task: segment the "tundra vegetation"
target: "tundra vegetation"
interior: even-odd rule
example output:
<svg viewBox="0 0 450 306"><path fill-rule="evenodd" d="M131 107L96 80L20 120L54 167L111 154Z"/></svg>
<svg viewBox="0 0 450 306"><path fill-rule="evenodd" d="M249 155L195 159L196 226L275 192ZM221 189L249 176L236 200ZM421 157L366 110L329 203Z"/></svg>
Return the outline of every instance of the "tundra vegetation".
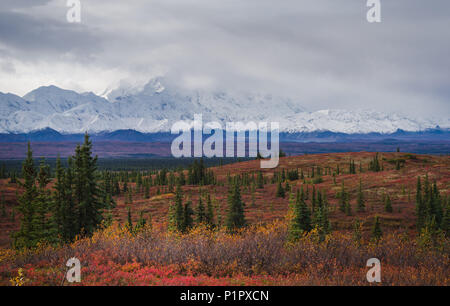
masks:
<svg viewBox="0 0 450 306"><path fill-rule="evenodd" d="M366 261L370 258L379 258L382 266L382 285L449 285L450 185L450 158L446 156L431 156L402 153L339 153L282 157L277 169L260 169L258 159L208 168L202 159L195 160L187 167L151 169L115 170L98 170L97 159L92 153L92 144L87 134L84 143L76 147L74 155L65 161L58 159L51 169L44 159L35 161L30 144L20 173L0 167L0 285L70 285L63 281L66 270L65 261L76 256L81 262L82 282L75 285L368 285Z"/></svg>

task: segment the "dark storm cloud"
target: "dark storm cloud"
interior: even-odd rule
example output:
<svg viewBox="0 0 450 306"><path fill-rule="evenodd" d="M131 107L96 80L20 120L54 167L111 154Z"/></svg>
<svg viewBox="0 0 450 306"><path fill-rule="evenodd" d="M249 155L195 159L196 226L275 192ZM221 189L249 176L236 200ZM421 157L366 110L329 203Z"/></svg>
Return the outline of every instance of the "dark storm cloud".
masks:
<svg viewBox="0 0 450 306"><path fill-rule="evenodd" d="M0 3L0 10L10 10L18 8L26 8L45 5L46 4L52 1L50 0L2 0Z"/></svg>
<svg viewBox="0 0 450 306"><path fill-rule="evenodd" d="M450 2L446 0L423 1L419 0L382 0L382 24L369 24L366 20L366 0L152 0L113 1L109 0L82 0L82 24L70 24L65 21L65 0L47 1L5 1L0 6L0 49L8 55L1 67L15 68L17 81L32 87L40 81L64 80L64 85L72 85L99 93L109 85L122 79L145 79L162 73L175 82L201 87L209 86L225 90L231 89L269 92L293 97L300 104L311 110L326 108L372 108L382 111L404 111L419 115L436 115L448 117L449 112L450 30ZM0 91L7 90L7 85L16 88L14 81L4 81ZM42 68L42 61L60 69ZM25 67L20 68L22 62L41 62ZM27 78L30 74L34 75L33 82Z"/></svg>
<svg viewBox="0 0 450 306"><path fill-rule="evenodd" d="M54 59L54 56L65 53L75 54L79 60L88 57L93 50L99 51L98 39L82 24L74 26L66 22L44 19L27 14L16 12L0 11L0 42L10 50L10 52L22 57L25 60L31 61L34 59Z"/></svg>

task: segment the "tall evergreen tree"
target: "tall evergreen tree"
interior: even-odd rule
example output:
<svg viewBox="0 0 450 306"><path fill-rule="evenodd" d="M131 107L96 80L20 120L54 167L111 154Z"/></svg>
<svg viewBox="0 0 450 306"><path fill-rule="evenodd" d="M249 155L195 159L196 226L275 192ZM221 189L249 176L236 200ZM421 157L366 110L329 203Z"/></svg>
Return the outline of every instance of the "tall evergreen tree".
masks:
<svg viewBox="0 0 450 306"><path fill-rule="evenodd" d="M393 211L393 209L390 197L388 194L385 198L385 211L389 213L392 213Z"/></svg>
<svg viewBox="0 0 450 306"><path fill-rule="evenodd" d="M182 231L185 232L192 228L194 222L192 216L194 215L194 211L192 209L192 202L189 200L185 203L183 213L184 211L183 222Z"/></svg>
<svg viewBox="0 0 450 306"><path fill-rule="evenodd" d="M150 188L148 180L146 180L144 190L144 198L149 199L150 197Z"/></svg>
<svg viewBox="0 0 450 306"><path fill-rule="evenodd" d="M347 214L350 212L351 214L351 207L349 203L349 195L345 189L344 182L342 182L341 189L338 195L339 201L339 210ZM350 210L349 209L350 206Z"/></svg>
<svg viewBox="0 0 450 306"><path fill-rule="evenodd" d="M359 185L357 199L357 209L360 213L361 212L365 211L365 202L364 195L362 189L362 183L360 179Z"/></svg>
<svg viewBox="0 0 450 306"><path fill-rule="evenodd" d="M178 171L177 184L183 185L182 186L186 184L186 181L183 169L181 167Z"/></svg>
<svg viewBox="0 0 450 306"><path fill-rule="evenodd" d="M445 211L442 222L442 227L441 225L443 232L447 235L445 236L450 237L450 198L446 198L445 204L446 206Z"/></svg>
<svg viewBox="0 0 450 306"><path fill-rule="evenodd" d="M79 223L77 220L77 216L79 215L75 200L74 193L74 165L72 157L68 157L68 167L65 173L63 181L63 185L62 189L64 190L62 203L60 208L62 212L61 214L62 228L62 236L65 241L72 241L80 232Z"/></svg>
<svg viewBox="0 0 450 306"><path fill-rule="evenodd" d="M206 215L206 223L211 226L215 225L214 224L214 209L212 203L210 194L208 192L207 196L207 200Z"/></svg>
<svg viewBox="0 0 450 306"><path fill-rule="evenodd" d="M417 180L416 195L416 212L417 220L416 224L418 232L420 232L423 227L425 226L426 220L426 209L425 204L423 200L421 182L420 178L419 176Z"/></svg>
<svg viewBox="0 0 450 306"><path fill-rule="evenodd" d="M361 246L362 238L362 225L359 219L358 218L354 221L353 226L354 229L353 234L353 238L355 242L358 247Z"/></svg>
<svg viewBox="0 0 450 306"><path fill-rule="evenodd" d="M281 183L281 180L279 180L278 183L276 195L278 197L284 198L285 196L285 191Z"/></svg>
<svg viewBox="0 0 450 306"><path fill-rule="evenodd" d="M307 232L311 230L311 213L304 199L303 188L302 186L301 191L297 190L296 202L294 208L294 215L290 225L290 232L291 238L295 239L301 236L303 232Z"/></svg>
<svg viewBox="0 0 450 306"><path fill-rule="evenodd" d="M264 179L263 174L260 170L260 172L258 172L257 181L257 188L259 189L263 189L264 187Z"/></svg>
<svg viewBox="0 0 450 306"><path fill-rule="evenodd" d="M3 193L0 198L1 205L1 209L2 217L6 217L7 215L6 210L6 206L5 201Z"/></svg>
<svg viewBox="0 0 450 306"><path fill-rule="evenodd" d="M183 196L182 189L180 184L178 184L176 190L175 198L174 211L174 220L175 226L178 231L183 231L184 210L183 203Z"/></svg>
<svg viewBox="0 0 450 306"><path fill-rule="evenodd" d="M22 173L23 183L20 183L24 190L24 193L18 199L19 204L18 209L22 216L20 224L20 230L14 234L14 246L17 248L30 248L36 245L37 241L36 232L35 234L36 227L34 222L35 220L36 209L35 200L38 194L36 186L36 173L30 143L28 143L27 157L23 163L22 168Z"/></svg>
<svg viewBox="0 0 450 306"><path fill-rule="evenodd" d="M236 229L244 227L246 224L244 213L244 208L245 204L242 202L240 192L240 187L238 183L235 183L230 189L228 199L228 210L226 222L226 225L229 230L232 231Z"/></svg>
<svg viewBox="0 0 450 306"><path fill-rule="evenodd" d="M74 158L75 195L77 203L79 217L78 215L79 228L83 230L84 234L91 235L100 224L102 220L102 211L104 207L104 203L100 199L100 190L98 185L97 168L97 156L93 157L92 154L92 144L87 133L86 132L83 145L77 147Z"/></svg>
<svg viewBox="0 0 450 306"><path fill-rule="evenodd" d="M199 202L197 208L196 216L196 220L198 224L205 223L206 221L206 216L205 207L203 203L202 198L203 197L199 196Z"/></svg>
<svg viewBox="0 0 450 306"><path fill-rule="evenodd" d="M350 201L346 201L345 206L345 213L347 216L351 216L352 214L352 207Z"/></svg>
<svg viewBox="0 0 450 306"><path fill-rule="evenodd" d="M38 194L35 200L35 208L36 212L35 217L35 228L36 240L40 242L56 243L58 240L58 229L55 220L55 214L51 214L54 210L50 191L46 189L46 188L50 181L50 167L46 164L43 158L40 163L39 171L37 177Z"/></svg>
<svg viewBox="0 0 450 306"><path fill-rule="evenodd" d="M144 228L147 224L147 221L145 217L144 216L144 211L140 211L140 213L138 221L136 225L135 230L137 230L137 231ZM151 224L152 223L148 224L151 225Z"/></svg>
<svg viewBox="0 0 450 306"><path fill-rule="evenodd" d="M438 189L436 181L434 181L432 188L430 202L431 202L430 206L431 206L430 210L433 217L434 215L436 222L436 223L438 227L442 225L441 224L443 219L444 212L442 204L442 199Z"/></svg>
<svg viewBox="0 0 450 306"><path fill-rule="evenodd" d="M314 225L317 229L319 234L320 239L322 240L324 239L326 234L330 233L330 223L328 217L328 208L327 204L323 202L321 193L319 192L318 191L318 196L317 207L314 212Z"/></svg>
<svg viewBox="0 0 450 306"><path fill-rule="evenodd" d="M376 242L378 242L381 238L383 234L381 228L381 226L380 221L378 216L376 216L374 220L374 224L372 230L372 239Z"/></svg>
<svg viewBox="0 0 450 306"><path fill-rule="evenodd" d="M56 161L56 165L55 176L56 176L55 181L53 198L54 204L54 216L57 227L59 232L63 234L63 217L65 204L66 194L65 177L65 173L64 169L61 164L61 160L59 154Z"/></svg>
<svg viewBox="0 0 450 306"><path fill-rule="evenodd" d="M132 233L133 229L132 216L130 207L128 205L127 210L127 222L126 227L130 233L131 231Z"/></svg>

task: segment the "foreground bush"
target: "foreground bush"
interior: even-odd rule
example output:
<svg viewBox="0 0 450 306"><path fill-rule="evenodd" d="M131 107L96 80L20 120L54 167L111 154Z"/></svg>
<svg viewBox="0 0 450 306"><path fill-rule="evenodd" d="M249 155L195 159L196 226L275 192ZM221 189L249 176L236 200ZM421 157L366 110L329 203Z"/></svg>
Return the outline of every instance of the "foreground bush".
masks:
<svg viewBox="0 0 450 306"><path fill-rule="evenodd" d="M133 235L116 225L97 232L90 238L79 239L72 244L56 248L42 246L35 250L19 253L4 249L0 254L0 284L9 286L21 269L23 285L64 285L65 263L72 256L81 260L81 285L368 285L366 274L369 268L365 266L368 259L375 257L381 260L382 285L450 285L449 244L446 237L434 243L433 247L419 243L404 234L398 233L387 235L376 244L368 242L355 243L351 233L335 233L327 235L322 242L315 230L294 242L289 240L288 228L284 222L262 226L254 226L233 235L223 231L211 231L206 228L199 227L186 234L168 233L162 228L146 228Z"/></svg>

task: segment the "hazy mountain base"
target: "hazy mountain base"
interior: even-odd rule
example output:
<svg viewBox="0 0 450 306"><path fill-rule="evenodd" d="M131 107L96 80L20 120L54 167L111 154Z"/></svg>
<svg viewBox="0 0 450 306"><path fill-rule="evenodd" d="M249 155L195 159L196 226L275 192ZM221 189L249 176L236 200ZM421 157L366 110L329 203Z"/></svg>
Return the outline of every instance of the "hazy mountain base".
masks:
<svg viewBox="0 0 450 306"><path fill-rule="evenodd" d="M416 132L411 132L399 130L393 133L378 133L356 134L339 133L328 131L322 131L298 133L290 133L282 132L279 137L281 142L332 142L410 142L433 141L450 141L450 129L435 128ZM69 141L78 142L82 142L84 137L84 133L74 134L64 134L50 128L40 130L36 130L28 133L0 133L0 142L25 142L29 141L36 142L64 142ZM135 130L118 130L110 132L90 133L91 139L96 142L101 141L151 142L170 142L178 136L168 132L150 133L142 133ZM209 137L205 134L204 138Z"/></svg>

